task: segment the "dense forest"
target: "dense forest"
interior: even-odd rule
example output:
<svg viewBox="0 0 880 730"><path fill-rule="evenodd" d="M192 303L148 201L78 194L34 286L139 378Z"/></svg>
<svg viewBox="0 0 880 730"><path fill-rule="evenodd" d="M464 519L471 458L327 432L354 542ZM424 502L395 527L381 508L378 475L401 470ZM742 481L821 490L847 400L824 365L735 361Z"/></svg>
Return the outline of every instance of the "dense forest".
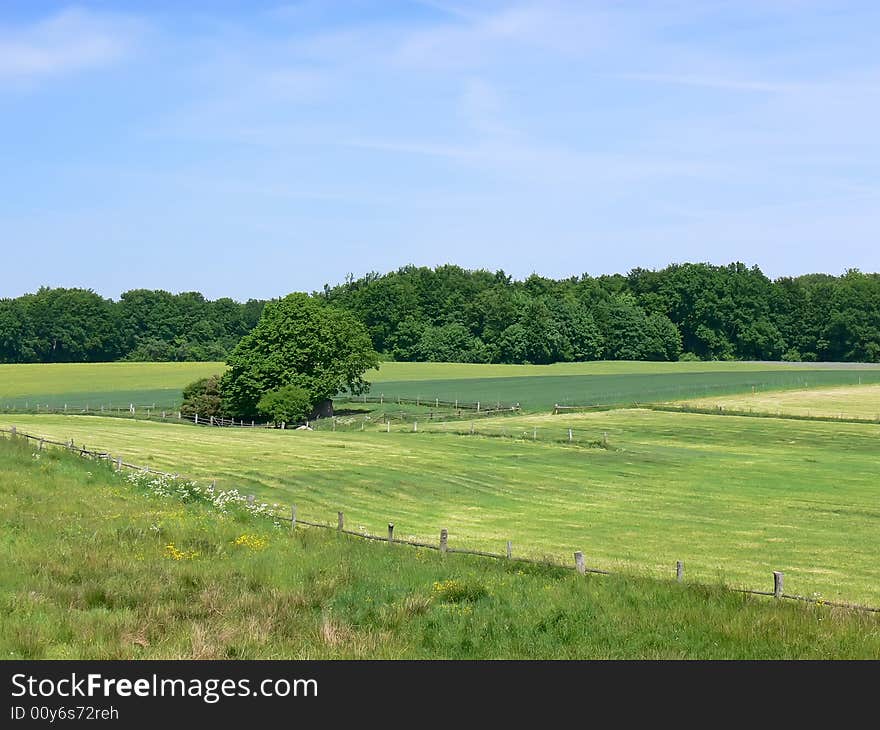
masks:
<svg viewBox="0 0 880 730"><path fill-rule="evenodd" d="M212 302L195 292L175 294L159 290L133 290L125 292L116 302L85 289L41 288L38 292L13 299L0 299L0 362L90 362L119 360L158 361L200 361L223 360L241 338L256 326L265 302L252 300L242 304L225 297Z"/></svg>
<svg viewBox="0 0 880 730"><path fill-rule="evenodd" d="M635 269L626 275L582 276L556 280L533 275L519 282L501 271L467 270L451 265L431 268L409 266L384 275L373 273L312 294L323 303L350 311L367 326L375 348L387 359L475 362L529 363L605 359L645 360L724 359L880 362L880 275L850 271L839 277L822 274L770 280L758 268L735 265L677 264L658 271ZM257 322L265 302L252 300L242 304L226 298L208 302L201 294L142 290L127 291L115 302L87 290L44 288L36 293L0 301L0 362L46 362L118 360L222 360Z"/></svg>
<svg viewBox="0 0 880 730"><path fill-rule="evenodd" d="M372 274L323 291L322 295L328 302L352 311L367 325L376 349L400 360L548 363L558 361L602 359L650 360L723 359L814 361L880 361L880 275L850 271L841 277L819 274L770 281L758 268L737 263L722 267L705 264L675 264L659 271L636 269L627 275L581 276L558 281L534 275L517 282L502 272L466 271L452 265L434 269L407 267L386 275Z"/></svg>

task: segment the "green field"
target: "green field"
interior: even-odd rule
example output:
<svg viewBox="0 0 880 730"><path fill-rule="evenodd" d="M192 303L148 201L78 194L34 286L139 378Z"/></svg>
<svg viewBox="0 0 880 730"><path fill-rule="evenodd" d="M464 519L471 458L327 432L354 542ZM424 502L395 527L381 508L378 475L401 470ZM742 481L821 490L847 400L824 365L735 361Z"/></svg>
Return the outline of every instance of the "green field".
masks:
<svg viewBox="0 0 880 730"><path fill-rule="evenodd" d="M60 408L66 403L70 409L89 407L127 407L130 403L170 408L179 403L182 388L194 380L221 372L226 366L222 363L200 363L196 362L166 363L113 362L109 363L19 364L0 364L0 407L33 408L38 405Z"/></svg>
<svg viewBox="0 0 880 730"><path fill-rule="evenodd" d="M219 511L190 492L186 501L156 494L163 486L148 477L132 483L99 464L53 449L34 455L30 444L0 437L0 519L4 558L0 565L0 651L6 659L121 659L514 658L876 658L880 653L880 620L876 615L737 594L724 589L638 577L580 576L570 571L469 557L367 542L317 529L277 527L237 506Z"/></svg>
<svg viewBox="0 0 880 730"><path fill-rule="evenodd" d="M392 400L396 397L412 399L473 402L479 400L484 407L517 403L525 410L550 410L555 405L630 405L745 392L831 386L864 383L880 383L880 370L755 370L745 369L714 372L677 371L650 373L533 376L384 381L373 384L372 393Z"/></svg>
<svg viewBox="0 0 880 730"><path fill-rule="evenodd" d="M449 363L419 362L383 362L379 370L369 371L366 376L371 382L380 383L388 381L412 381L561 376L708 373L771 371L801 372L815 370L880 370L880 364L844 363L810 363L711 361L654 362L642 361L590 361L586 362L569 362L540 365Z"/></svg>
<svg viewBox="0 0 880 730"><path fill-rule="evenodd" d="M382 534L388 521L395 522L400 535L435 541L441 527L449 528L451 544L500 551L509 538L518 554L569 557L580 549L594 567L669 576L677 560L685 560L687 575L704 580L721 579L746 588L768 589L772 570L784 570L790 591L832 599L880 604L880 510L877 498L877 453L880 431L876 425L818 423L626 410L563 416L537 415L479 421L478 432L507 431L507 439L428 432L412 433L409 425L347 433L204 428L78 416L3 416L4 425L121 454L126 460L240 489L284 507L295 501L305 519L335 521L337 510L344 510L349 527ZM607 433L608 450L561 442L570 426L581 443L597 442ZM458 423L430 425L434 431L463 429Z"/></svg>
<svg viewBox="0 0 880 730"><path fill-rule="evenodd" d="M550 410L555 403L581 405L626 405L758 391L880 382L880 367L829 364L793 365L778 363L698 362L660 363L618 362L562 363L554 365L492 365L441 363L390 363L366 375L374 383L371 394L414 399L479 401L486 406L517 403L527 410ZM38 405L74 410L87 407L127 408L130 403L159 410L176 408L183 386L196 379L223 371L223 363L102 363L98 364L0 365L0 408L33 409Z"/></svg>

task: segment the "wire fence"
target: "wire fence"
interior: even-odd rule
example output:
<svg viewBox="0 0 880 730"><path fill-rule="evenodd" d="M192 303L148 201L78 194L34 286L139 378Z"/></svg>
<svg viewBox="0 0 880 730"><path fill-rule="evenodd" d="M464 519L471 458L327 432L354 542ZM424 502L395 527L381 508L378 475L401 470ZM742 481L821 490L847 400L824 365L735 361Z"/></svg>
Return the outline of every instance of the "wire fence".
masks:
<svg viewBox="0 0 880 730"><path fill-rule="evenodd" d="M880 414L875 414L873 418L869 416L852 416L844 413L836 414L819 414L786 412L779 409L775 411L760 410L730 407L719 404L714 407L704 407L685 404L652 404L645 406L652 410L664 412L686 413L710 415L724 415L759 418L773 418L793 420L845 423L859 423L880 424Z"/></svg>
<svg viewBox="0 0 880 730"><path fill-rule="evenodd" d="M184 412L180 409L157 407L156 403L148 404L104 404L77 406L66 404L46 404L25 402L24 406L0 404L0 412L9 414L82 415L112 417L161 422L185 422L201 426L251 428L355 430L365 430L368 425L390 422L438 421L467 418L512 415L520 413L519 404L489 404L477 402L445 401L438 399L386 399L381 395L342 399L339 404L360 403L398 405L412 405L423 409L416 411L395 410L391 407L378 413L362 414L348 414L290 422L283 422L218 416Z"/></svg>
<svg viewBox="0 0 880 730"><path fill-rule="evenodd" d="M510 404L497 401L484 401L446 400L436 397L432 398L391 396L386 397L383 392L378 395L372 395L364 394L359 396L349 395L344 395L339 398L352 403L370 403L382 405L386 404L409 405L432 407L437 411L442 408L446 410L483 412L492 411L520 411L519 403Z"/></svg>
<svg viewBox="0 0 880 730"><path fill-rule="evenodd" d="M155 408L155 404L129 404L125 406L92 406L77 407L42 405L37 404L23 408L12 406L0 406L0 412L8 414L49 415L83 415L109 417L170 423L171 422L191 423L202 426L262 428L275 428L276 424L272 422L198 415L185 413L179 410Z"/></svg>
<svg viewBox="0 0 880 730"><path fill-rule="evenodd" d="M338 511L336 524L307 520L297 515L297 506L293 503L288 514L261 513L277 522L288 522L292 532L298 524L320 529L334 530L340 534L362 539L437 551L441 554L458 554L504 560L575 571L582 575L590 574L605 575L624 575L595 567L587 566L583 552L577 551L573 553L574 562L564 562L553 558L535 559L513 554L513 541L507 541L505 553L458 548L449 545L447 528L441 529L437 543L398 538L394 534L395 524L389 521L387 535L377 535L346 529L344 511ZM9 433L13 439L18 438L36 442L38 451L42 451L46 446L59 447L82 457L105 461L118 471L129 469L145 474L154 474L176 480L182 478L179 473L170 473L126 462L119 456L114 457L110 452L88 449L84 444L78 448L72 439L67 442L60 442L19 431L14 425L9 428L0 428L0 433ZM728 587L733 592L761 596L767 596L818 605L880 614L880 607L828 600L784 592L784 572L773 570L773 591L764 591L744 588ZM675 566L675 581L684 583L684 562L679 560ZM255 505L255 495L240 496L241 501L250 506ZM212 489L216 484L216 480L211 481ZM698 582L690 585L703 585Z"/></svg>

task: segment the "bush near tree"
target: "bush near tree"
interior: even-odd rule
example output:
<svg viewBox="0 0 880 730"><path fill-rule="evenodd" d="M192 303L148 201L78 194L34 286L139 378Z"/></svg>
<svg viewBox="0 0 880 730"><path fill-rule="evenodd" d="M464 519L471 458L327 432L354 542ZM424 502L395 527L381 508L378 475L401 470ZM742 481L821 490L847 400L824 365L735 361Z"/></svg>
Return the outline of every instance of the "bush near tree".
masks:
<svg viewBox="0 0 880 730"><path fill-rule="evenodd" d="M222 394L220 388L220 376L213 376L195 381L184 388L182 395L183 399L180 411L183 415L191 416L198 415L206 418L213 417L222 417L224 413Z"/></svg>
<svg viewBox="0 0 880 730"><path fill-rule="evenodd" d="M307 419L313 410L313 406L310 394L304 389L294 385L290 385L265 393L258 402L257 407L260 413L268 417L277 425L282 423L289 424L302 422Z"/></svg>

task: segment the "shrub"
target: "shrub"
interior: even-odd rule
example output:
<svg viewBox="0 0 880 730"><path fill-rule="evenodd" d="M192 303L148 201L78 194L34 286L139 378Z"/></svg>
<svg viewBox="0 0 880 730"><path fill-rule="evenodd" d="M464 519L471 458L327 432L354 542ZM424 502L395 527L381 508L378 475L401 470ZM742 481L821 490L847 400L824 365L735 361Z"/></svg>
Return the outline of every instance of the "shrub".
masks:
<svg viewBox="0 0 880 730"><path fill-rule="evenodd" d="M224 415L224 410L220 388L220 376L216 375L211 377L198 380L191 383L185 387L182 394L183 400L180 410L182 414L191 416L197 414L201 417L220 417Z"/></svg>
<svg viewBox="0 0 880 730"><path fill-rule="evenodd" d="M257 405L258 410L263 414L269 417L276 423L293 423L304 420L310 415L313 405L311 396L306 390L297 386L288 385L264 394L260 399Z"/></svg>

